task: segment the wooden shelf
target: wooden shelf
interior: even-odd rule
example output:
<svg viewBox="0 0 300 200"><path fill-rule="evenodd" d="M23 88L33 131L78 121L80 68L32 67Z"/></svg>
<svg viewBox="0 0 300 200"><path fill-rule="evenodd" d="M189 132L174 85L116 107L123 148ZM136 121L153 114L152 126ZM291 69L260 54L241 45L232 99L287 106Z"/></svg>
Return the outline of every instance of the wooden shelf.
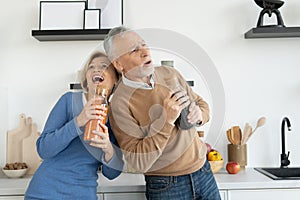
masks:
<svg viewBox="0 0 300 200"><path fill-rule="evenodd" d="M42 41L73 41L92 40L103 40L106 35L110 30L111 29L90 29L86 30L32 30L32 36L36 38L37 40Z"/></svg>
<svg viewBox="0 0 300 200"><path fill-rule="evenodd" d="M263 27L253 28L246 33L245 34L244 36L246 39L251 38L277 38L296 37L300 37L300 27L281 27L271 26L269 27Z"/></svg>

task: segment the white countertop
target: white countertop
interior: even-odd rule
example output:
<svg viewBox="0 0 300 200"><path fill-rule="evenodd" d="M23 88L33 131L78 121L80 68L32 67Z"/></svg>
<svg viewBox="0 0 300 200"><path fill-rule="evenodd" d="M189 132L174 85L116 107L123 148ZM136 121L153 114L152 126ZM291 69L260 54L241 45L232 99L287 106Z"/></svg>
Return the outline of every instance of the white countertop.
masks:
<svg viewBox="0 0 300 200"><path fill-rule="evenodd" d="M223 169L216 174L215 175L216 180L220 189L228 190L243 189L263 189L294 188L299 188L300 190L300 180L274 180L264 175L252 168L246 168L245 170L241 170L238 174L229 174Z"/></svg>
<svg viewBox="0 0 300 200"><path fill-rule="evenodd" d="M296 188L300 189L300 180L273 180L251 168L238 172L240 173L233 175L229 174L223 169L216 174L215 175L216 180L220 190L230 190L253 189L273 189ZM145 185L144 176L140 174L122 173L119 177L111 181L107 179L103 176L99 174L98 187L98 191L103 193L112 192L141 192L145 191ZM7 195L23 195L26 190L28 184L31 179L31 176L27 176L22 178L17 179L13 179L7 178L3 175L0 175L0 196Z"/></svg>

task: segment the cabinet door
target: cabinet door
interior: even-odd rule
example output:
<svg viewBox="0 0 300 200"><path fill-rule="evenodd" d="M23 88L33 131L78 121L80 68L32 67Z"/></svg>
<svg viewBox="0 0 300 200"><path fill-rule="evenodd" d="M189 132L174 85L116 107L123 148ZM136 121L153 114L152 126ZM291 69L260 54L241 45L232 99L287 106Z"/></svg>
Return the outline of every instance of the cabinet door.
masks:
<svg viewBox="0 0 300 200"><path fill-rule="evenodd" d="M247 200L254 200L252 199L259 200L267 200L265 199L280 200L284 199L291 200L298 199L300 195L300 189L268 189L262 190L256 189L258 190L229 190L228 193L228 200L242 200L240 199Z"/></svg>
<svg viewBox="0 0 300 200"><path fill-rule="evenodd" d="M0 196L0 200L24 200L24 196Z"/></svg>
<svg viewBox="0 0 300 200"><path fill-rule="evenodd" d="M225 190L221 190L219 191L221 198L221 200L227 200L227 191Z"/></svg>
<svg viewBox="0 0 300 200"><path fill-rule="evenodd" d="M124 200L146 200L145 193L105 193L104 196L104 200L121 200L119 199Z"/></svg>
<svg viewBox="0 0 300 200"><path fill-rule="evenodd" d="M104 198L103 199L103 194L99 193L97 194L98 200L103 200Z"/></svg>
<svg viewBox="0 0 300 200"><path fill-rule="evenodd" d="M107 194L108 193L104 194L104 200L121 200L119 199L126 200L146 200L145 194L143 193L113 193ZM225 190L220 190L220 195L222 200L227 200L227 191Z"/></svg>

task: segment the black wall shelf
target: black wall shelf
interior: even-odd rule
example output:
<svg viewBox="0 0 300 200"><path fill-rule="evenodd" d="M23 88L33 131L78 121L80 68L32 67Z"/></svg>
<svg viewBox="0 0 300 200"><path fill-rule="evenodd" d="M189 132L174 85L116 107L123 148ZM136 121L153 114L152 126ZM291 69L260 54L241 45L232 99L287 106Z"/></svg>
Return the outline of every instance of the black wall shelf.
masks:
<svg viewBox="0 0 300 200"><path fill-rule="evenodd" d="M71 90L78 90L82 89L81 84L79 83L72 83L69 85ZM194 81L187 81L188 85L192 87L193 85L194 87Z"/></svg>
<svg viewBox="0 0 300 200"><path fill-rule="evenodd" d="M300 37L300 27L280 27L272 26L270 27L263 27L253 28L246 33L245 33L244 37L247 39L254 38L279 38L296 37Z"/></svg>
<svg viewBox="0 0 300 200"><path fill-rule="evenodd" d="M193 85L194 87L194 81L185 81L189 84L188 85L192 87Z"/></svg>
<svg viewBox="0 0 300 200"><path fill-rule="evenodd" d="M71 83L70 86L71 91L72 90L77 89L82 89L81 84L79 83Z"/></svg>
<svg viewBox="0 0 300 200"><path fill-rule="evenodd" d="M32 30L32 36L36 38L37 40L42 41L73 41L92 40L103 40L106 35L111 30L109 29L90 29L86 30Z"/></svg>

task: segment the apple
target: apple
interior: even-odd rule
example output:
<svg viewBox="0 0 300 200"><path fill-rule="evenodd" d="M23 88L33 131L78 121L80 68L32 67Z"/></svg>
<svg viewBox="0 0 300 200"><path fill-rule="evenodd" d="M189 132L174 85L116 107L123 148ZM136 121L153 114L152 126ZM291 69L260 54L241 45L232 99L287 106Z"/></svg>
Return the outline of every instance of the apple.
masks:
<svg viewBox="0 0 300 200"><path fill-rule="evenodd" d="M226 164L226 169L229 174L237 174L240 170L240 164L237 162L231 161Z"/></svg>
<svg viewBox="0 0 300 200"><path fill-rule="evenodd" d="M212 148L210 144L206 143L205 142L207 149L207 155L212 149Z"/></svg>

